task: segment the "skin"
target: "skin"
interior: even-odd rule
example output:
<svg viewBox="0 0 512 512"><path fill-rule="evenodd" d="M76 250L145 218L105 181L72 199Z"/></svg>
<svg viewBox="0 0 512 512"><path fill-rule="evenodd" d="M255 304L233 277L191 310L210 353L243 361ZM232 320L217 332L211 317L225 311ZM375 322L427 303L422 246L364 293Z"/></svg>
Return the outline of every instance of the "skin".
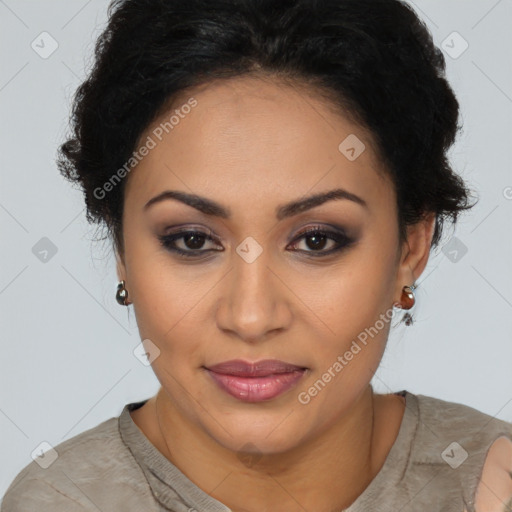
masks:
<svg viewBox="0 0 512 512"><path fill-rule="evenodd" d="M476 512L509 512L512 508L512 442L504 436L493 442L487 454L475 496L475 508Z"/></svg>
<svg viewBox="0 0 512 512"><path fill-rule="evenodd" d="M337 113L315 91L251 77L212 82L184 93L172 108L179 108L192 96L199 102L132 171L126 184L123 220L124 248L118 253L117 276L125 281L142 339L150 339L161 352L151 365L161 385L158 394L130 415L149 440L194 483L235 512L291 512L307 510L329 512L347 507L360 495L381 468L398 433L404 412L404 399L393 394L374 394L370 381L382 358L390 328L389 320L329 383L305 405L298 401L298 394L309 389L364 331L402 299L402 287L414 283L427 265L434 224L433 214L408 229L407 242L399 246L395 190L391 181L381 172L371 138L361 128ZM261 403L244 403L220 390L203 368L230 359L280 359L309 369L296 386L278 397ZM332 200L279 222L274 214L277 205L340 187L365 199L368 209L350 200ZM197 259L178 257L162 246L157 238L179 226L213 232L218 239L193 246L182 238L175 243L184 250L224 249L220 252L201 253ZM176 200L161 201L144 210L145 202L168 189L192 193L211 199L232 210L229 220L210 216ZM309 237L298 238L304 228L316 226L344 229L356 242L331 256L313 256L338 245L329 239L317 249ZM357 159L350 161L337 148L349 134L355 134L367 147ZM254 237L263 252L250 264L235 251L246 237ZM169 113L150 125L140 138L143 142ZM239 451L250 442L250 453L241 458Z"/></svg>

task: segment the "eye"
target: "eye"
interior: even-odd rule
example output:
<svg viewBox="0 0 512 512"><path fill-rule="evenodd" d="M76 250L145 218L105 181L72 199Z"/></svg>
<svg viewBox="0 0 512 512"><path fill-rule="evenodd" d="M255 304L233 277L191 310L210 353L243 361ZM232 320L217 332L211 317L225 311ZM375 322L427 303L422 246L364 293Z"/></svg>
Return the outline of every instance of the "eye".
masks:
<svg viewBox="0 0 512 512"><path fill-rule="evenodd" d="M292 245L292 247L296 248L298 240L304 239L304 245L313 250L303 250L299 249L298 251L308 253L309 256L318 257L330 255L343 249L353 244L355 241L344 234L345 233L328 230L319 226L313 226L301 232ZM327 246L331 246L330 250L322 250Z"/></svg>
<svg viewBox="0 0 512 512"><path fill-rule="evenodd" d="M206 233L198 230L183 230L157 237L159 240L162 246L169 251L187 257L197 257L199 253L205 253L214 250L219 251L219 249L198 250L204 246L205 241L216 241L216 239L211 232ZM180 242L181 247L177 247L177 242Z"/></svg>
<svg viewBox="0 0 512 512"><path fill-rule="evenodd" d="M355 241L343 233L334 231L328 230L319 226L313 226L301 232L297 238L292 243L291 247L299 252L305 253L309 256L318 257L331 255L353 244ZM195 258L200 258L201 253L208 253L214 251L220 252L224 249L204 249L205 243L210 242L217 242L220 246L220 243L211 231L205 232L197 230L187 229L182 229L173 233L160 236L158 238L162 246L167 250L181 256ZM296 249L298 241L304 239L306 249ZM332 247L328 250L324 250L328 245Z"/></svg>

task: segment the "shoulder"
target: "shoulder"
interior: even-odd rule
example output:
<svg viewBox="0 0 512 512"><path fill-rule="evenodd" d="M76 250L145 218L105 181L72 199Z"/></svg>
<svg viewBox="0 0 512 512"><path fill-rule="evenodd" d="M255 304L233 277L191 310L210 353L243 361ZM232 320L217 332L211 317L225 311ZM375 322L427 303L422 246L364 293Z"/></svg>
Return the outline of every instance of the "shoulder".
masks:
<svg viewBox="0 0 512 512"><path fill-rule="evenodd" d="M119 417L111 418L92 428L55 446L34 460L20 471L7 489L1 504L1 512L18 512L32 510L78 512L97 510L107 510L114 501L118 507L124 499L129 504L134 494L147 495L146 481L140 468L122 439L119 430Z"/></svg>
<svg viewBox="0 0 512 512"><path fill-rule="evenodd" d="M458 444L467 451L469 456L488 451L490 443L500 436L504 436L512 440L512 423L497 418L464 404L423 395L415 395L417 402L418 418L417 435L424 443L428 443L432 447L441 448L447 440ZM428 460L429 453L427 449L423 455ZM431 460L441 462L434 455Z"/></svg>
<svg viewBox="0 0 512 512"><path fill-rule="evenodd" d="M429 449L418 451L418 457L428 461L446 462L446 456L451 453L443 453L440 461L437 455L432 453L432 448L443 448L448 440L452 449L460 452L460 457L469 461L476 458L483 464L485 456L493 443L500 437L504 437L512 442L512 423L492 416L467 405L423 395L415 395L417 400L418 418L417 436L427 445Z"/></svg>
<svg viewBox="0 0 512 512"><path fill-rule="evenodd" d="M446 485L457 486L464 500L465 512L511 512L512 508L506 509L504 505L512 499L512 423L494 417L467 405L422 395L416 395L418 407L418 422L413 459L416 464L430 466L443 475Z"/></svg>

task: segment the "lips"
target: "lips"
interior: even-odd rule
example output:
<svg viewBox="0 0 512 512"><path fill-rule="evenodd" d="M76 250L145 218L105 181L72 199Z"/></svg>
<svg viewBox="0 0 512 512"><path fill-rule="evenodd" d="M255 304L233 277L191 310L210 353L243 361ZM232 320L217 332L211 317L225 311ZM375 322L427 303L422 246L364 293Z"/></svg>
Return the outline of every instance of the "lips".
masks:
<svg viewBox="0 0 512 512"><path fill-rule="evenodd" d="M277 397L295 385L302 377L307 369L296 365L277 360L264 360L253 363L249 363L241 360L233 360L207 367L206 370L220 389L230 395L240 400L248 402L259 402Z"/></svg>
<svg viewBox="0 0 512 512"><path fill-rule="evenodd" d="M253 363L248 363L241 360L232 360L208 367L209 370L217 373L245 377L259 377L277 374L288 373L301 370L305 368L278 360L264 360Z"/></svg>

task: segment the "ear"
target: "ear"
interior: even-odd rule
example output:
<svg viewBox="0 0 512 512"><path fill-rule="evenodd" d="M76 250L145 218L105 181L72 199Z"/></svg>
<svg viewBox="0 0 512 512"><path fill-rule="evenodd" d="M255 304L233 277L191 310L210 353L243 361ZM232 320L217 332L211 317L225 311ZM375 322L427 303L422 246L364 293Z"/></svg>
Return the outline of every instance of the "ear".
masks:
<svg viewBox="0 0 512 512"><path fill-rule="evenodd" d="M394 298L396 302L400 302L402 295L402 288L406 285L412 285L419 277L423 272L427 264L430 254L431 243L434 231L436 216L435 212L431 212L418 222L407 227L407 238L402 245L400 261L398 265L396 286Z"/></svg>
<svg viewBox="0 0 512 512"><path fill-rule="evenodd" d="M126 268L124 260L123 255L120 255L117 250L115 250L116 266L116 270L118 278L119 281L124 280L126 280Z"/></svg>

